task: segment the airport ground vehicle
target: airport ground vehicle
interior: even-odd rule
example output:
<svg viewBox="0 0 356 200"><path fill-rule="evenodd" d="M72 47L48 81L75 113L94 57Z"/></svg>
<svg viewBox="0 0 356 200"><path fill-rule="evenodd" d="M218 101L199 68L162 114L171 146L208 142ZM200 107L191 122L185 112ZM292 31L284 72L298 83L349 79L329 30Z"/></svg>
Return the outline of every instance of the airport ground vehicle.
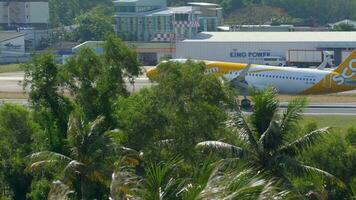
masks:
<svg viewBox="0 0 356 200"><path fill-rule="evenodd" d="M332 66L334 61L333 58L333 53L328 51L314 50L288 50L287 53L286 58L288 67L289 66L305 67L314 66L319 66L322 62L328 63L328 65Z"/></svg>
<svg viewBox="0 0 356 200"><path fill-rule="evenodd" d="M284 58L277 56L273 57L272 56L268 57L264 57L263 59L263 63L264 65L277 66L285 66L286 64L286 60Z"/></svg>

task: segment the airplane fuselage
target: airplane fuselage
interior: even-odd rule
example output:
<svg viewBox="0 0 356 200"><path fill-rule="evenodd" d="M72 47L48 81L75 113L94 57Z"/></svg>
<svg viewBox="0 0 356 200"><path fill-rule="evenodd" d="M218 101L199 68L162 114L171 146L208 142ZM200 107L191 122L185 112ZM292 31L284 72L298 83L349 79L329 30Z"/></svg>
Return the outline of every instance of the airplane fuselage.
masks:
<svg viewBox="0 0 356 200"><path fill-rule="evenodd" d="M340 76L339 73L329 70L306 69L290 67L279 67L260 65L252 65L245 77L246 82L249 87L261 90L265 89L269 87L273 87L277 90L279 94L325 94L341 92L356 89L356 84L341 84L333 79ZM231 80L239 76L242 71L248 64L219 62L207 62L207 73L212 73L219 77L223 77L224 79ZM237 84L236 88L241 88Z"/></svg>
<svg viewBox="0 0 356 200"><path fill-rule="evenodd" d="M208 61L202 61L206 64L205 74L212 74L217 77L231 82L239 91L243 95L248 95L249 88L261 90L271 87L275 88L279 94L306 95L311 95L326 94L342 92L356 89L356 49L335 69L329 70L310 69L289 67L283 67L260 65L254 65L228 62ZM150 77L154 77L157 73L157 67L148 71L147 74ZM172 62L185 63L187 59L177 59L175 60L171 60Z"/></svg>

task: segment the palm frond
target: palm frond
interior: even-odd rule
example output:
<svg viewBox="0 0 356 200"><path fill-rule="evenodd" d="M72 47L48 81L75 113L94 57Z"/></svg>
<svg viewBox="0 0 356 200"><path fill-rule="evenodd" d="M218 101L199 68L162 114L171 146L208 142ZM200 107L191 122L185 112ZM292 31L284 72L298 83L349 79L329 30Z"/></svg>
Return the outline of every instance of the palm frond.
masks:
<svg viewBox="0 0 356 200"><path fill-rule="evenodd" d="M127 139L127 135L126 135L119 129L116 129L108 131L104 134L107 136L113 139L115 143L119 145L124 143Z"/></svg>
<svg viewBox="0 0 356 200"><path fill-rule="evenodd" d="M39 161L31 163L29 166L27 166L25 170L29 172L33 172L40 171L45 169L57 167L56 168L60 167L58 165L58 163L59 165L58 160L41 160L43 161Z"/></svg>
<svg viewBox="0 0 356 200"><path fill-rule="evenodd" d="M201 142L196 145L197 148L204 150L215 152L226 153L232 156L236 157L240 157L242 156L244 152L242 148L229 144L223 142L217 141L204 141L206 142Z"/></svg>
<svg viewBox="0 0 356 200"><path fill-rule="evenodd" d="M249 125L241 112L237 111L238 112L233 113L231 117L231 122L232 126L234 126L239 129L236 132L239 138L246 142L251 147L256 151L258 151L258 145L256 140L253 135L253 133L249 126Z"/></svg>
<svg viewBox="0 0 356 200"><path fill-rule="evenodd" d="M182 186L179 180L168 176L173 171L177 164L181 162L181 159L175 157L166 162L162 162L157 164L150 163L146 169L146 173L145 177L143 181L142 188L138 193L139 195L146 199L169 199L176 196Z"/></svg>
<svg viewBox="0 0 356 200"><path fill-rule="evenodd" d="M302 165L305 170L310 173L310 172L315 173L320 175L325 176L329 178L336 183L339 187L343 188L347 188L346 187L345 183L333 175L328 172L325 171L321 169L306 165Z"/></svg>
<svg viewBox="0 0 356 200"><path fill-rule="evenodd" d="M25 157L31 162L39 161L49 159L53 160L54 159L62 161L66 161L70 162L72 159L69 157L62 154L56 153L57 152L45 151L40 151L42 152L38 152L28 155L30 156Z"/></svg>
<svg viewBox="0 0 356 200"><path fill-rule="evenodd" d="M292 125L297 122L302 118L302 113L307 103L307 99L303 97L304 98L297 98L293 100L288 104L288 108L284 111L283 116L281 122L281 132L284 133L291 128Z"/></svg>
<svg viewBox="0 0 356 200"><path fill-rule="evenodd" d="M208 159L204 159L204 162L199 164L193 168L193 174L191 179L185 183L185 184L181 191L178 192L178 195L182 197L183 199L188 200L196 200L201 192L206 187L208 183L212 173L217 169L217 162L213 162L213 159L210 157L206 158Z"/></svg>
<svg viewBox="0 0 356 200"><path fill-rule="evenodd" d="M279 102L277 98L277 94L276 90L271 87L263 91L259 91L255 92L256 93L252 95L252 99L254 106L254 110L251 116L251 121L260 137L267 129L271 121L275 115L277 111L279 104Z"/></svg>
<svg viewBox="0 0 356 200"><path fill-rule="evenodd" d="M72 160L72 161L68 163L62 172L62 175L63 179L67 179L65 180L72 178L77 174L81 174L83 173L83 169L85 166L84 164L79 162L75 160Z"/></svg>
<svg viewBox="0 0 356 200"><path fill-rule="evenodd" d="M244 141L257 151L258 150L258 146L256 141L253 135L252 131L249 126L249 125L242 112L239 105L239 102L236 100L234 103L233 109L234 109L232 113L231 111L229 118L230 118L227 122L227 126L230 127L236 128L235 134L236 133L240 139Z"/></svg>
<svg viewBox="0 0 356 200"><path fill-rule="evenodd" d="M286 154L292 156L293 156L312 145L319 139L323 137L325 134L329 133L330 127L326 127L311 132L298 139L293 142L281 147L278 151L279 153Z"/></svg>
<svg viewBox="0 0 356 200"><path fill-rule="evenodd" d="M280 128L279 123L274 120L272 120L268 128L261 136L259 140L259 146L264 148L264 150L274 150L278 148L281 145L282 141L282 136Z"/></svg>
<svg viewBox="0 0 356 200"><path fill-rule="evenodd" d="M301 165L305 170L307 172L316 172L318 174L324 175L324 176L335 179L336 177L333 175L325 171L315 167L313 167L306 165L301 164Z"/></svg>
<svg viewBox="0 0 356 200"><path fill-rule="evenodd" d="M94 121L89 123L90 129L88 136L90 137L94 136L95 138L97 134L98 135L105 133L102 129L103 128L102 126L105 120L105 117L101 116L97 117Z"/></svg>
<svg viewBox="0 0 356 200"><path fill-rule="evenodd" d="M289 192L284 190L279 190L277 183L271 180L265 179L261 174L256 176L256 172L251 168L245 168L238 172L234 171L230 172L227 171L223 172L216 170L213 172L211 177L206 187L200 194L198 199L202 199L206 200L211 199L225 199L223 200L238 199L284 199Z"/></svg>
<svg viewBox="0 0 356 200"><path fill-rule="evenodd" d="M110 198L113 200L125 199L129 199L129 197L133 197L134 193L138 190L138 186L140 183L140 178L136 176L136 174L135 173L131 171L126 169L123 169L119 171L115 171L112 175L112 179L110 187ZM141 199L138 197L136 195L134 199Z"/></svg>
<svg viewBox="0 0 356 200"><path fill-rule="evenodd" d="M70 188L66 185L61 182L62 181L57 180L52 183L51 189L48 195L48 199L55 200L68 200L70 199L69 195L74 193L74 191L70 190Z"/></svg>
<svg viewBox="0 0 356 200"><path fill-rule="evenodd" d="M77 145L81 143L83 139L84 135L83 130L84 129L82 121L78 118L76 117L72 114L73 115L70 115L68 123L67 135L69 143L73 145Z"/></svg>
<svg viewBox="0 0 356 200"><path fill-rule="evenodd" d="M294 174L299 175L309 174L314 175L321 175L330 178L330 180L335 181L339 186L343 187L345 186L343 182L330 173L318 168L306 165L288 156L281 156L279 159L280 166L283 168L282 170L286 169L287 170L294 173Z"/></svg>

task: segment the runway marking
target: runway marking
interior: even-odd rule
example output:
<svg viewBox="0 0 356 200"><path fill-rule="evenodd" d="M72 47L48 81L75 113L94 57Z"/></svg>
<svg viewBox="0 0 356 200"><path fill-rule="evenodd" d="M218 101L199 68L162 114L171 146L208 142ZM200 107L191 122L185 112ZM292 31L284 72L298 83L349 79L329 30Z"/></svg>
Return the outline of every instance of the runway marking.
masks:
<svg viewBox="0 0 356 200"><path fill-rule="evenodd" d="M356 113L303 113L303 115L318 116L356 116Z"/></svg>
<svg viewBox="0 0 356 200"><path fill-rule="evenodd" d="M24 80L24 77L0 77L0 81L20 81Z"/></svg>
<svg viewBox="0 0 356 200"><path fill-rule="evenodd" d="M0 81L23 81L24 79L24 77L15 77L13 76L9 77L3 76L5 77L0 77ZM149 81L149 79L147 78L136 78L135 81Z"/></svg>

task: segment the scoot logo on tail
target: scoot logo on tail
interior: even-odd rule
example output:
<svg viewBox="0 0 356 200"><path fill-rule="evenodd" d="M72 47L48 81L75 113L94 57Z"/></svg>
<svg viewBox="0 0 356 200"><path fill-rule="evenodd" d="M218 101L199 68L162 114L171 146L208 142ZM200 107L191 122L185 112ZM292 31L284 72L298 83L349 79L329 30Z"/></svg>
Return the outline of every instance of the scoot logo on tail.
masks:
<svg viewBox="0 0 356 200"><path fill-rule="evenodd" d="M348 67L344 68L341 74L339 75L333 76L333 81L335 81L337 85L341 85L345 83L345 79L349 79L356 75L356 67L353 66L356 61L356 59L353 59L349 62Z"/></svg>

